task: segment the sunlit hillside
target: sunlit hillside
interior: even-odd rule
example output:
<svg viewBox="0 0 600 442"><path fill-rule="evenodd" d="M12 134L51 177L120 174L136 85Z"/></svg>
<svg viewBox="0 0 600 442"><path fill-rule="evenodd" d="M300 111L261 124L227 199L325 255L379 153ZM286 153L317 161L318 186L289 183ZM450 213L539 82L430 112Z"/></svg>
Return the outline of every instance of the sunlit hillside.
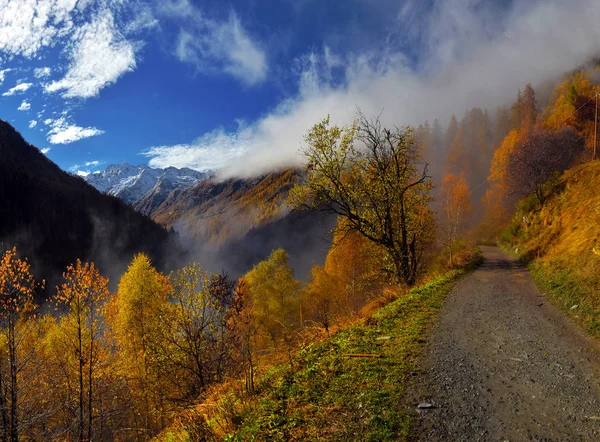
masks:
<svg viewBox="0 0 600 442"><path fill-rule="evenodd" d="M510 227L502 236L504 245L513 253L532 264L534 272L539 281L552 297L555 303L584 325L593 335L600 336L600 312L598 308L600 299L600 196L597 191L600 185L600 165L596 160L566 171L556 182L549 184L549 198L540 209L532 197L520 203Z"/></svg>

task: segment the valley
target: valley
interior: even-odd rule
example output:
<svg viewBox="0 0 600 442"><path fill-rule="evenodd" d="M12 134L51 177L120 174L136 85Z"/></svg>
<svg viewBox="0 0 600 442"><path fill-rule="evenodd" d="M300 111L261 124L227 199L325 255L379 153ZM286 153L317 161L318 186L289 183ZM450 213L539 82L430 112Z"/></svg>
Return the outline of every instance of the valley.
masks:
<svg viewBox="0 0 600 442"><path fill-rule="evenodd" d="M434 0L325 2L268 0L217 2L194 0L0 0L0 442L185 442L600 441L600 2L596 0Z"/></svg>

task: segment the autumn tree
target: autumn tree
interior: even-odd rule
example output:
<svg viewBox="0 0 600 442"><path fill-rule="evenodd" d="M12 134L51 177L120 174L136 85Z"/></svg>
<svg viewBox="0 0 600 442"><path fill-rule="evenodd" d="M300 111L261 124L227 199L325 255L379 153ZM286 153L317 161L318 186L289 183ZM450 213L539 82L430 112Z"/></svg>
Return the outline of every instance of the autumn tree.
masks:
<svg viewBox="0 0 600 442"><path fill-rule="evenodd" d="M466 221L471 211L470 193L468 185L465 179L461 176L449 174L444 176L441 187L441 197L440 230L442 242L444 246L448 247L450 256L450 266L453 266L453 254L456 243L459 236L464 229Z"/></svg>
<svg viewBox="0 0 600 442"><path fill-rule="evenodd" d="M371 300L378 296L385 280L381 270L381 248L376 245L357 232L347 232L343 234L344 229L337 228L334 233L333 244L327 255L324 266L313 265L310 279L303 291L303 309L306 319L315 322L328 332L331 325L344 319L353 317Z"/></svg>
<svg viewBox="0 0 600 442"><path fill-rule="evenodd" d="M532 131L535 127L537 121L538 111L538 105L535 92L531 84L527 84L522 95L520 114L521 118L521 131L526 134Z"/></svg>
<svg viewBox="0 0 600 442"><path fill-rule="evenodd" d="M232 315L229 321L235 325L229 327L234 330L232 342L234 353L233 357L244 376L246 391L252 394L255 390L256 362L256 356L258 345L259 327L255 318L255 313L251 294L247 283L244 276L238 280L233 304Z"/></svg>
<svg viewBox="0 0 600 442"><path fill-rule="evenodd" d="M5 379L5 371L0 369L0 392L8 391L8 395L0 394L0 411L3 429L3 439L18 442L20 434L21 424L19 412L20 390L19 375L26 361L19 357L24 337L32 315L36 308L34 297L35 289L41 286L35 280L30 270L30 265L26 260L18 258L16 248L4 252L0 261L0 329L5 345L6 351L3 355L3 359L6 358L8 379Z"/></svg>
<svg viewBox="0 0 600 442"><path fill-rule="evenodd" d="M592 149L594 144L595 124L595 102L594 98L596 94L600 93L600 86L593 84L587 71L582 70L568 75L563 82L556 87L552 95L550 104L544 112L544 128L552 132L571 127L577 130L583 137L586 141L586 147Z"/></svg>
<svg viewBox="0 0 600 442"><path fill-rule="evenodd" d="M231 319L235 305L235 282L221 274L209 274L197 263L193 263L169 275L172 288L170 297L174 307L171 312L172 329L169 334L172 349L168 358L174 370L181 374L173 378L179 380L182 398L189 401L197 398L204 388L213 383L222 381L231 358L232 345L231 341L236 324Z"/></svg>
<svg viewBox="0 0 600 442"><path fill-rule="evenodd" d="M460 122L457 134L446 157L444 170L446 174L460 175L464 177L472 193L472 200L478 214L482 212L479 208L486 189L487 175L496 145L494 141L495 132L492 127L492 123L486 110L478 108L471 108ZM441 202L441 195L437 195L437 202ZM441 182L444 177L439 177ZM502 127L497 128L502 131ZM501 119L497 122L502 123Z"/></svg>
<svg viewBox="0 0 600 442"><path fill-rule="evenodd" d="M302 303L305 308L306 314L305 319L308 323L312 322L323 328L328 335L331 326L339 314L340 308L336 301L338 300L340 289L339 281L327 272L322 265L314 265L311 269L309 281L302 294Z"/></svg>
<svg viewBox="0 0 600 442"><path fill-rule="evenodd" d="M348 232L355 231L384 248L387 256L387 269L399 281L412 286L416 281L423 263L423 252L431 239L433 217L429 209L431 182L427 172L427 164L422 162L412 129L405 128L390 130L383 127L378 119L369 120L359 113L359 120L350 127L330 126L329 117L318 123L309 131L305 139L306 147L302 152L306 160L306 172L303 182L292 189L289 201L297 209L317 210L337 215L345 219L344 227Z"/></svg>
<svg viewBox="0 0 600 442"><path fill-rule="evenodd" d="M584 150L584 142L574 129L564 129L556 133L540 132L530 134L520 142L508 160L507 169L507 182L509 190L509 195L515 198L521 198L533 193L537 198L540 204L543 205L547 196L546 182L556 173L563 172L572 164L576 156Z"/></svg>
<svg viewBox="0 0 600 442"><path fill-rule="evenodd" d="M262 333L267 337L267 342L272 346L282 343L289 347L292 343L294 331L299 328L301 321L299 294L300 284L294 277L294 271L288 264L288 256L284 249L275 249L268 258L254 266L252 270L244 276L244 281L247 287L249 297L246 307L252 309L254 322Z"/></svg>
<svg viewBox="0 0 600 442"><path fill-rule="evenodd" d="M167 277L157 271L146 254L140 253L135 256L128 268L121 278L116 296L112 299L109 306L111 327L118 347L121 374L128 379L131 393L134 398L134 418L142 420L135 422L136 428L150 434L154 433L165 424L164 420L166 413L165 406L166 389L161 373L164 368L168 349L165 341L167 321L171 307L167 296L171 290Z"/></svg>
<svg viewBox="0 0 600 442"><path fill-rule="evenodd" d="M65 282L57 288L57 293L54 299L62 315L60 322L60 330L70 344L68 349L74 356L77 366L78 401L77 418L77 440L92 440L95 401L94 380L98 365L101 328L101 306L109 296L108 279L103 277L93 263L83 263L78 259L74 265L70 265L63 275Z"/></svg>

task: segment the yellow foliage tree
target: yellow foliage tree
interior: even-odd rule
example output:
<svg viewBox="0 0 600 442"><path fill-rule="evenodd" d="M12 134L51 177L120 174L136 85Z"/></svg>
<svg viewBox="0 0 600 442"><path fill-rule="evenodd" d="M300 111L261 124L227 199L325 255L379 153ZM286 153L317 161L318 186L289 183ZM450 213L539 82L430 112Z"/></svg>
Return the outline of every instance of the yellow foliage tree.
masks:
<svg viewBox="0 0 600 442"><path fill-rule="evenodd" d="M249 296L245 304L245 308L251 309L254 323L262 336L267 339L263 341L262 346L275 346L281 342L289 346L293 339L293 333L301 325L301 316L299 294L300 282L294 279L294 271L288 264L288 256L284 249L275 249L267 259L257 264L243 279Z"/></svg>
<svg viewBox="0 0 600 442"><path fill-rule="evenodd" d="M450 174L446 174L442 180L441 191L440 232L443 245L448 247L450 256L450 266L453 266L453 254L455 246L459 236L464 229L468 217L472 209L470 197L469 187L465 179L461 176Z"/></svg>
<svg viewBox="0 0 600 442"><path fill-rule="evenodd" d="M136 427L150 434L155 433L165 425L167 391L162 374L168 350L166 343L167 321L172 307L167 296L171 289L168 279L154 268L149 257L141 252L135 256L128 268L121 278L116 296L111 300L109 307L109 319L118 349L121 374L128 379L131 393L134 398L134 418L142 421L136 423Z"/></svg>
<svg viewBox="0 0 600 442"><path fill-rule="evenodd" d="M317 210L343 217L345 232L356 231L372 242L381 246L387 255L386 267L399 283L415 284L423 265L422 252L429 244L432 228L432 217L428 207L430 200L431 180L427 172L427 164L423 163L412 128L390 130L383 127L378 119L370 120L359 113L359 121L350 127L331 126L328 118L313 126L305 138L306 148L303 152L307 165L304 182L294 187L290 193L289 202L297 209Z"/></svg>
<svg viewBox="0 0 600 442"><path fill-rule="evenodd" d="M169 338L172 350L168 358L173 374L173 383L181 392L181 399L195 400L207 386L223 380L231 355L232 334L237 324L230 320L233 313L235 298L235 282L224 275L207 273L198 263L192 263L168 276L172 285L171 299L174 305L171 310Z"/></svg>

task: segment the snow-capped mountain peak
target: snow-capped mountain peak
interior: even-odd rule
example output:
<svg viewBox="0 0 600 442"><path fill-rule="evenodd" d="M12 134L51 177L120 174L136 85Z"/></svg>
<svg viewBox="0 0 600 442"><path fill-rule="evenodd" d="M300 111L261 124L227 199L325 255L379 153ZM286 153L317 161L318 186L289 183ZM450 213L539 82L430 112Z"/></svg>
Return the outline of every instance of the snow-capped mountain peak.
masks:
<svg viewBox="0 0 600 442"><path fill-rule="evenodd" d="M144 164L134 166L127 163L108 165L104 171L90 174L84 179L90 184L102 192L118 197L128 203L134 203L140 199L149 192L160 182L161 187L173 189L192 186L210 175L210 172L200 172L187 168L178 169L174 167L169 167L165 169L151 168Z"/></svg>

